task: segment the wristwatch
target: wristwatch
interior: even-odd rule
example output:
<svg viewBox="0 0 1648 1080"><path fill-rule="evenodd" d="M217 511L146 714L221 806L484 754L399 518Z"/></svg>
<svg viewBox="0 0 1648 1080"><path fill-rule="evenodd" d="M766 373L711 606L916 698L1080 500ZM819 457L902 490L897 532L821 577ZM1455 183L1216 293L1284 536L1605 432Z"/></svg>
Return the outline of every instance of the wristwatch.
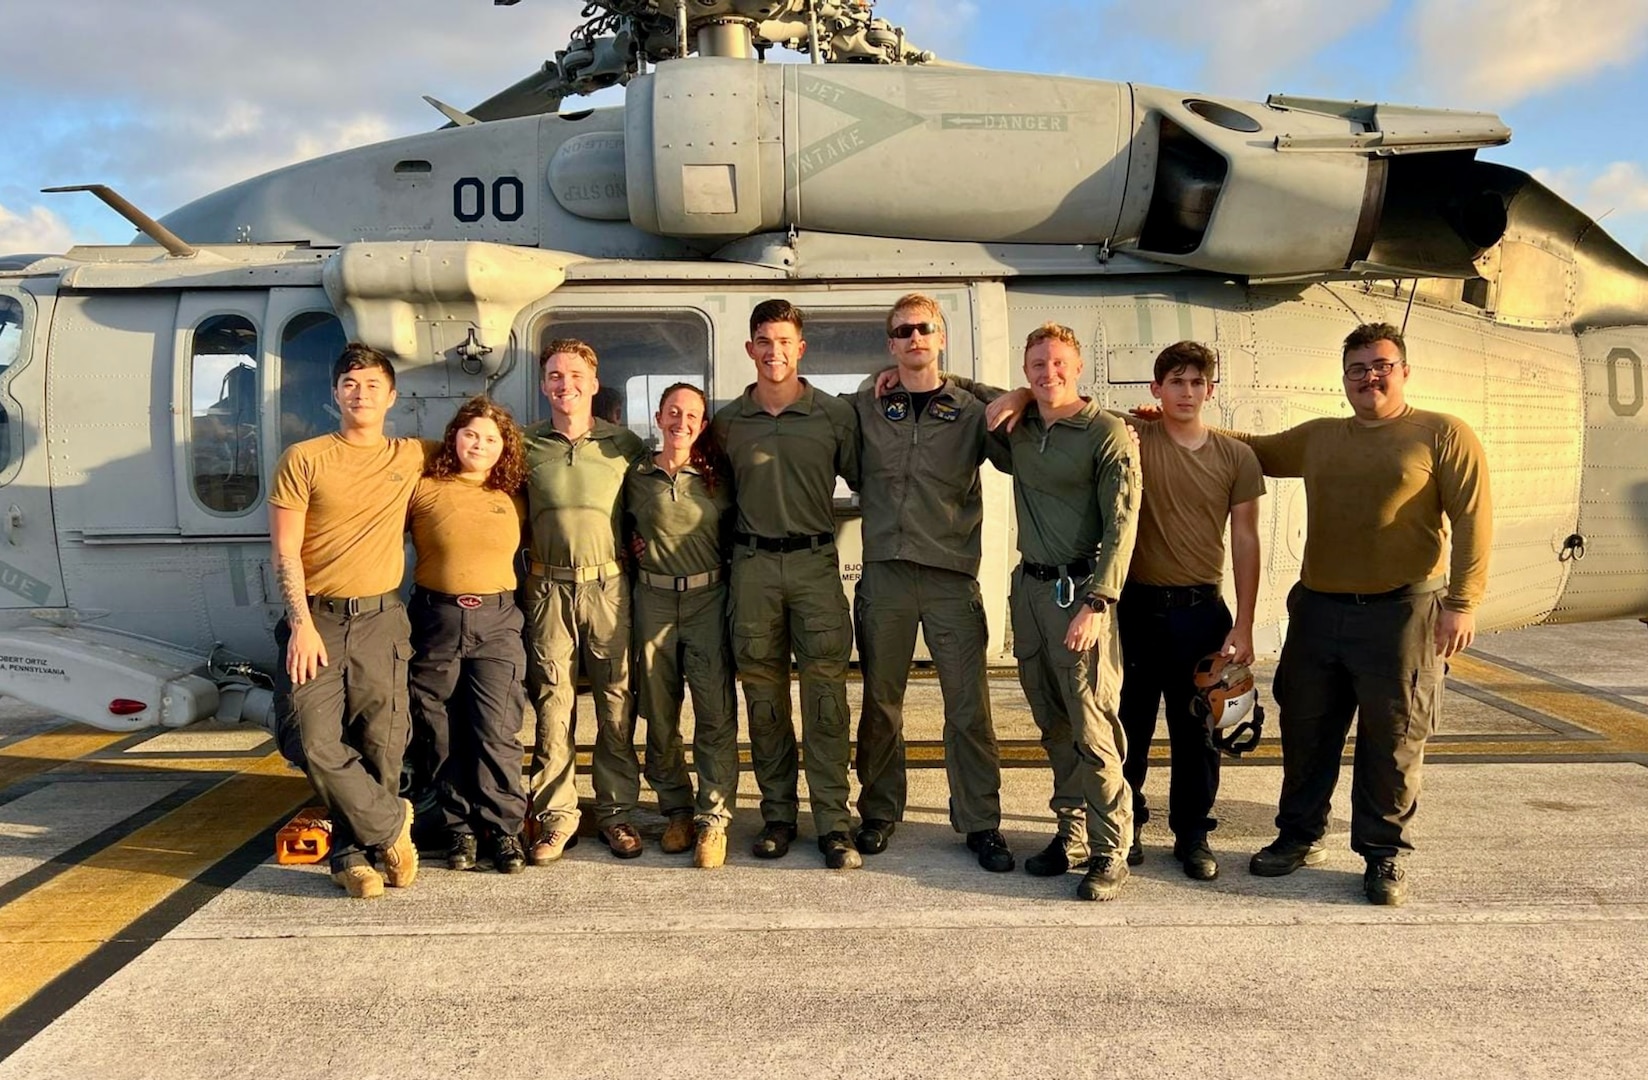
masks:
<svg viewBox="0 0 1648 1080"><path fill-rule="evenodd" d="M1095 592L1091 592L1082 597L1082 603L1096 613L1103 614L1111 603L1109 599Z"/></svg>

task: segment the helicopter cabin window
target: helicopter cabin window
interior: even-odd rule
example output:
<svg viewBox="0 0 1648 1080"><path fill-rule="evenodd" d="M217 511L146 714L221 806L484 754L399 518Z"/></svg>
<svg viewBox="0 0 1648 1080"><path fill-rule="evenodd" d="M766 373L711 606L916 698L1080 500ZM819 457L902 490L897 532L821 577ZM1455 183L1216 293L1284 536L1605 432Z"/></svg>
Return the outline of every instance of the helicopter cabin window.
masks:
<svg viewBox="0 0 1648 1080"><path fill-rule="evenodd" d="M594 402L595 415L630 428L652 449L660 444L654 420L661 391L675 382L687 382L703 390L707 386L710 349L709 325L703 314L693 311L622 310L556 310L541 324L537 339L540 353L553 339L576 338L589 344L597 352L599 389ZM534 420L548 418L548 404L541 393L534 393Z"/></svg>
<svg viewBox="0 0 1648 1080"><path fill-rule="evenodd" d="M332 395L331 369L347 342L341 321L330 312L311 311L297 314L282 329L280 349L279 436L281 451L300 441L335 431L340 418Z"/></svg>
<svg viewBox="0 0 1648 1080"><path fill-rule="evenodd" d="M195 328L192 339L190 456L195 496L206 509L223 514L243 514L258 502L261 491L259 460L259 347L257 330L247 318L237 315L218 315L207 319Z"/></svg>
<svg viewBox="0 0 1648 1080"><path fill-rule="evenodd" d="M0 387L5 386L12 368L22 354L25 328L24 312L19 302L10 297L0 296ZM14 459L13 445L17 434L14 428L12 410L0 399L0 472L7 470Z"/></svg>

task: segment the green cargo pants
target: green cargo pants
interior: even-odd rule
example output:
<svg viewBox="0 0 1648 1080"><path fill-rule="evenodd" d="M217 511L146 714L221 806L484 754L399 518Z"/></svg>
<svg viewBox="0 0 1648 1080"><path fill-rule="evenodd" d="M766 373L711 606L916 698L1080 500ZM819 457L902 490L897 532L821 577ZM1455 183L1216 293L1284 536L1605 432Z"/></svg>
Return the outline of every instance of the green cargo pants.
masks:
<svg viewBox="0 0 1648 1080"><path fill-rule="evenodd" d="M1118 712L1123 670L1113 608L1102 614L1098 645L1086 653L1072 653L1063 642L1077 607L1061 608L1054 597L1054 582L1041 582L1025 575L1022 566L1013 572L1010 601L1015 653L1021 684L1052 766L1055 792L1049 804L1057 816L1060 837L1079 838L1084 825L1092 856L1124 857L1131 843L1132 795L1122 771L1127 739ZM1074 593L1080 597L1086 590L1079 581Z"/></svg>
<svg viewBox="0 0 1648 1080"><path fill-rule="evenodd" d="M844 682L852 644L848 605L840 582L836 547L830 544L788 553L762 551L746 546L735 547L731 565L731 618L734 656L746 699L753 766L762 796L761 813L766 822L795 824L798 812L798 765L790 695L790 655L793 648L800 679L803 747L810 802L817 834L851 831L848 809L849 713Z"/></svg>
<svg viewBox="0 0 1648 1080"><path fill-rule="evenodd" d="M1000 828L1000 760L990 712L985 656L988 634L978 583L971 575L905 561L866 562L855 593L855 619L864 684L864 703L858 726L856 768L862 787L857 806L862 819L903 820L907 796L907 773L903 732L903 705L918 629L922 630L938 676L944 704L943 740L950 791L950 816L953 829L963 833Z"/></svg>
<svg viewBox="0 0 1648 1080"><path fill-rule="evenodd" d="M596 722L592 767L597 822L602 827L625 822L638 802L640 775L633 744L635 723L630 688L630 585L620 569L598 580L577 584L529 575L525 592L527 623L528 693L537 717L530 779L531 811L549 829L576 829L580 815L576 790L574 724L578 662L581 658L589 680Z"/></svg>
<svg viewBox="0 0 1648 1080"><path fill-rule="evenodd" d="M719 582L690 591L674 592L642 583L634 585L634 612L637 709L646 724L645 778L658 795L660 811L666 815L694 808L693 788L685 763L680 727L680 709L687 691L691 692L694 723L693 752L698 781L695 818L699 825L727 828L735 808L738 776L736 687L727 636L727 585Z"/></svg>

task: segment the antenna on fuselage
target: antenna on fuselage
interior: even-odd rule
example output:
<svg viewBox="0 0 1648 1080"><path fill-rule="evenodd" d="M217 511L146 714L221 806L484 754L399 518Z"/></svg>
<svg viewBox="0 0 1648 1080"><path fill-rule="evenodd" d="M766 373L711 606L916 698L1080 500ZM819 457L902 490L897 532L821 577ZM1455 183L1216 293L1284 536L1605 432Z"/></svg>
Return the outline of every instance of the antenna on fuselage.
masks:
<svg viewBox="0 0 1648 1080"><path fill-rule="evenodd" d="M139 209L109 186L100 184L53 187L41 189L44 193L88 192L93 194L135 226L139 231L164 248L173 257L191 257L197 254L197 249Z"/></svg>

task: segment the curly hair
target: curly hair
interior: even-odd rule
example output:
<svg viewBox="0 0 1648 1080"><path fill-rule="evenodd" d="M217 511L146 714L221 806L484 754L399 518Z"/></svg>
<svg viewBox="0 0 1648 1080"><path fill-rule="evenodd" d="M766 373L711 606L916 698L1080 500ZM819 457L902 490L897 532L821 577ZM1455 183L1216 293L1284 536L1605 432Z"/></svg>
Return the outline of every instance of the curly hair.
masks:
<svg viewBox="0 0 1648 1080"><path fill-rule="evenodd" d="M661 415L668 398L677 391L686 390L698 395L704 404L704 424L689 453L689 464L703 476L707 488L712 492L731 472L730 463L710 423L711 417L707 396L701 388L689 382L676 382L665 388L659 397L658 411Z"/></svg>
<svg viewBox="0 0 1648 1080"><path fill-rule="evenodd" d="M482 394L473 397L461 405L445 430L439 450L434 454L425 471L425 475L434 479L451 479L464 471L455 449L457 433L475 419L484 418L494 421L502 437L503 449L482 484L485 489L513 493L521 488L526 474L523 438L521 431L508 409Z"/></svg>
<svg viewBox="0 0 1648 1080"><path fill-rule="evenodd" d="M1344 339L1342 350L1342 359L1354 350L1388 340L1395 346L1402 361L1406 364L1407 354L1405 341L1401 330L1392 324L1380 322L1359 325Z"/></svg>
<svg viewBox="0 0 1648 1080"><path fill-rule="evenodd" d="M1079 359L1082 351L1080 340L1070 327L1049 321L1031 331L1027 337L1024 348L1025 357L1028 358L1028 352L1037 345L1047 341L1054 341L1062 343L1072 349Z"/></svg>

